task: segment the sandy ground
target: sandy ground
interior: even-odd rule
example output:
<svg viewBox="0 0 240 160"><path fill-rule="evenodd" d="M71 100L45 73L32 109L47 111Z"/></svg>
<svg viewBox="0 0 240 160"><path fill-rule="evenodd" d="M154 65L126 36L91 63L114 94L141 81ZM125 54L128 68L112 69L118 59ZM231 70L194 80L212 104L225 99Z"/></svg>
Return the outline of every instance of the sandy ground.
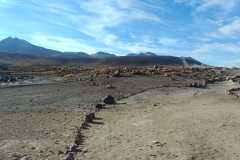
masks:
<svg viewBox="0 0 240 160"><path fill-rule="evenodd" d="M93 104L98 102L106 94L112 94L118 98L125 94L130 96L117 101L115 105L106 105L108 109L104 109L96 113L96 119L94 119L94 123L90 123L86 129L82 130L82 142L77 151L73 152L75 159L92 159L101 160L124 159L142 159L146 160L157 159L174 159L178 160L213 159L239 159L240 153L240 99L236 99L225 94L224 90L239 86L239 84L226 82L211 84L204 88L174 87L168 87L149 89L160 85L157 78L148 79L148 85L146 85L146 79L135 79L131 81L129 77L129 84L118 83L124 79L104 80L100 82L96 81L96 87L90 86L92 82L57 83L53 84L16 87L11 87L1 88L0 103L0 159L5 160L33 160L37 159L42 160L57 160L67 156L65 153L73 142L76 129L80 126L82 120L85 114ZM104 88L111 82L119 89L108 90ZM139 94L138 92L142 90L148 90ZM129 88L134 85L133 89Z"/></svg>

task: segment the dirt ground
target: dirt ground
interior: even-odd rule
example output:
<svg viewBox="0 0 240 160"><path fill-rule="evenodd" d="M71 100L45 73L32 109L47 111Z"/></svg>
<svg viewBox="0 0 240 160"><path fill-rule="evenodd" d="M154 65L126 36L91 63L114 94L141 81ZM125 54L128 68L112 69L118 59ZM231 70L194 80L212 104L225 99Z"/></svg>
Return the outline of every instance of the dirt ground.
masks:
<svg viewBox="0 0 240 160"><path fill-rule="evenodd" d="M57 160L66 157L66 153L73 142L76 128L79 128L86 112L108 94L112 95L117 99L116 104L110 105L96 113L96 117L93 123L89 123L86 129L82 129L82 143L74 153L74 160L87 159L105 160L120 159L142 159L146 160L159 159L193 160L220 159L239 159L240 153L240 100L226 94L224 90L240 86L238 83L228 82L220 82L209 84L205 87L200 88L184 87L159 87L163 84L170 83L174 85L190 83L186 80L168 81L162 77L152 76L134 76L127 77L104 79L99 79L92 81L73 81L63 82L61 81L48 84L25 86L0 86L0 159L5 160ZM111 84L116 88L110 89L106 89L106 84ZM240 95L240 90L235 93Z"/></svg>

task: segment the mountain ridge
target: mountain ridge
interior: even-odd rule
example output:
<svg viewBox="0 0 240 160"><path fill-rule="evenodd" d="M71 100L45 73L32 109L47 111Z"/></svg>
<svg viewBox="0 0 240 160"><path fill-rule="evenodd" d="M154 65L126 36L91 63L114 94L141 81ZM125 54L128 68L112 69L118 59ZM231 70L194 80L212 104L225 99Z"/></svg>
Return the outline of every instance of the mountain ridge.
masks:
<svg viewBox="0 0 240 160"><path fill-rule="evenodd" d="M93 57L98 58L104 58L113 57L117 57L115 56L117 55L108 53L100 51L98 52L90 55Z"/></svg>
<svg viewBox="0 0 240 160"><path fill-rule="evenodd" d="M4 38L1 42L0 40L0 51L5 52L16 52L23 53L34 54L38 54L47 56L52 55L52 56L56 55L60 55L63 54L59 51L48 49L34 45L24 40L23 40L16 38L9 37L5 39Z"/></svg>
<svg viewBox="0 0 240 160"><path fill-rule="evenodd" d="M31 64L48 65L55 64L60 65L62 64L71 65L71 63L75 65L84 64L91 64L96 63L100 65L107 65L120 66L127 65L125 66L131 65L135 66L148 65L168 65L166 64L173 65L191 65L195 64L198 65L202 65L202 63L190 57L185 57L163 56L159 56L153 53L149 52L141 53L137 54L131 53L125 56L117 56L114 54L109 53L100 51L96 53L90 55L84 52L63 52L57 51L34 45L24 40L16 38L9 37L0 41L0 64L7 64L7 63L11 64L21 62Z"/></svg>
<svg viewBox="0 0 240 160"><path fill-rule="evenodd" d="M156 54L151 52L147 52L143 53L142 52L137 54L135 53L130 53L125 56L158 56Z"/></svg>

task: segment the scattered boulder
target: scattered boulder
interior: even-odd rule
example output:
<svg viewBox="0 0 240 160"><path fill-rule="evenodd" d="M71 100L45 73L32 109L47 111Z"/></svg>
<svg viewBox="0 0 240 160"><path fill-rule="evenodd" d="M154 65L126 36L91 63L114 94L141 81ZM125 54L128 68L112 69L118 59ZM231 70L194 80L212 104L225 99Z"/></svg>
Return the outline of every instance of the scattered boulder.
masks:
<svg viewBox="0 0 240 160"><path fill-rule="evenodd" d="M78 146L74 144L70 147L70 150L71 152L76 151Z"/></svg>
<svg viewBox="0 0 240 160"><path fill-rule="evenodd" d="M96 111L97 110L103 109L103 105L101 104L96 104L95 109L96 107Z"/></svg>
<svg viewBox="0 0 240 160"><path fill-rule="evenodd" d="M75 138L74 144L78 145L77 144L76 142L75 144L75 142L80 141L81 137L81 133L82 132L78 131L75 136Z"/></svg>
<svg viewBox="0 0 240 160"><path fill-rule="evenodd" d="M82 137L79 137L79 140L75 139L74 142L75 145L80 145L80 138Z"/></svg>
<svg viewBox="0 0 240 160"><path fill-rule="evenodd" d="M205 86L207 84L201 84L195 83L191 83L190 82L189 87L195 87L199 88Z"/></svg>
<svg viewBox="0 0 240 160"><path fill-rule="evenodd" d="M113 88L113 86L111 85L107 85L106 88L109 89Z"/></svg>
<svg viewBox="0 0 240 160"><path fill-rule="evenodd" d="M89 113L88 112L85 116L85 118L84 122L88 122L89 123L93 122L93 118L91 114Z"/></svg>
<svg viewBox="0 0 240 160"><path fill-rule="evenodd" d="M190 83L190 86L193 87L197 87L199 85L196 83Z"/></svg>
<svg viewBox="0 0 240 160"><path fill-rule="evenodd" d="M94 120L95 116L95 112L90 112L88 113Z"/></svg>
<svg viewBox="0 0 240 160"><path fill-rule="evenodd" d="M124 72L128 72L129 70L128 66L127 68L126 66L124 69Z"/></svg>
<svg viewBox="0 0 240 160"><path fill-rule="evenodd" d="M114 104L115 102L113 97L109 95L108 95L106 96L101 100L105 103L108 104Z"/></svg>
<svg viewBox="0 0 240 160"><path fill-rule="evenodd" d="M110 71L108 68L105 68L104 71L104 73L108 74Z"/></svg>
<svg viewBox="0 0 240 160"><path fill-rule="evenodd" d="M109 76L108 73L105 77L106 79L110 77Z"/></svg>
<svg viewBox="0 0 240 160"><path fill-rule="evenodd" d="M166 73L165 72L164 77L170 77L170 74Z"/></svg>
<svg viewBox="0 0 240 160"><path fill-rule="evenodd" d="M16 82L17 79L14 77L10 77L8 81L13 83Z"/></svg>
<svg viewBox="0 0 240 160"><path fill-rule="evenodd" d="M69 152L65 158L62 159L64 160L74 160L74 154L70 152Z"/></svg>
<svg viewBox="0 0 240 160"><path fill-rule="evenodd" d="M58 155L63 154L65 153L61 150L56 151L58 152Z"/></svg>
<svg viewBox="0 0 240 160"><path fill-rule="evenodd" d="M31 157L30 157L26 155L25 155L19 160L31 160Z"/></svg>
<svg viewBox="0 0 240 160"><path fill-rule="evenodd" d="M92 77L96 78L98 75L98 73L94 73L96 74Z"/></svg>
<svg viewBox="0 0 240 160"><path fill-rule="evenodd" d="M120 77L121 75L121 70L119 69L111 76L114 77Z"/></svg>
<svg viewBox="0 0 240 160"><path fill-rule="evenodd" d="M87 153L89 151L87 150L83 150L83 153Z"/></svg>

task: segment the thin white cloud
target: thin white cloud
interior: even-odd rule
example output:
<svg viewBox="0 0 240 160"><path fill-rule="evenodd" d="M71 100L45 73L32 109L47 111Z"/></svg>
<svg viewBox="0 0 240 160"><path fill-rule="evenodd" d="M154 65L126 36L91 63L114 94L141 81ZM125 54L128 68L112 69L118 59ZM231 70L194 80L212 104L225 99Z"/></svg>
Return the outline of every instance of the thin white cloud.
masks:
<svg viewBox="0 0 240 160"><path fill-rule="evenodd" d="M208 22L211 24L218 26L222 26L222 24L224 21L222 19L214 21L215 20L207 19L207 23Z"/></svg>
<svg viewBox="0 0 240 160"><path fill-rule="evenodd" d="M218 54L239 54L240 52L240 46L236 43L214 43L210 44L204 44L197 47L195 48L198 48L192 51L194 53L201 53Z"/></svg>
<svg viewBox="0 0 240 160"><path fill-rule="evenodd" d="M174 0L174 3L182 3L191 4L195 4L197 2L194 0Z"/></svg>
<svg viewBox="0 0 240 160"><path fill-rule="evenodd" d="M102 49L100 48L94 47L87 44L83 41L79 39L75 39L65 38L54 36L44 36L43 34L37 33L39 34L32 35L30 36L32 40L31 43L35 44L39 46L43 46L46 48L47 48L64 52L64 51L68 51L77 52L82 51L88 53L94 53Z"/></svg>
<svg viewBox="0 0 240 160"><path fill-rule="evenodd" d="M111 34L110 34L106 36L102 41L107 45L112 45L117 38L115 35Z"/></svg>
<svg viewBox="0 0 240 160"><path fill-rule="evenodd" d="M131 32L130 34L131 38L135 38L136 36Z"/></svg>
<svg viewBox="0 0 240 160"><path fill-rule="evenodd" d="M238 18L233 21L233 22L222 27L218 29L220 33L222 33L224 35L238 35L240 32L240 17L238 17Z"/></svg>
<svg viewBox="0 0 240 160"><path fill-rule="evenodd" d="M169 38L159 38L159 42L164 45L167 46L179 46L179 39Z"/></svg>
<svg viewBox="0 0 240 160"><path fill-rule="evenodd" d="M178 3L183 3L193 6L197 6L195 10L199 12L206 11L210 8L212 7L216 7L216 6L221 8L225 10L230 10L235 7L236 7L236 6L239 2L236 0L228 0L226 3L226 0L176 0L173 2Z"/></svg>
<svg viewBox="0 0 240 160"><path fill-rule="evenodd" d="M236 0L228 0L226 4L226 0L204 0L202 4L201 5L197 7L197 11L205 11L209 8L211 7L218 6L225 10L228 10L234 8L237 2Z"/></svg>
<svg viewBox="0 0 240 160"><path fill-rule="evenodd" d="M226 61L221 63L220 66L233 67L240 67L240 59L236 59L238 60L234 60Z"/></svg>
<svg viewBox="0 0 240 160"><path fill-rule="evenodd" d="M149 39L144 39L143 42L147 44L154 44L154 42Z"/></svg>
<svg viewBox="0 0 240 160"><path fill-rule="evenodd" d="M205 41L206 42L210 41L210 39L206 37L193 37L189 36L186 38L193 40Z"/></svg>
<svg viewBox="0 0 240 160"><path fill-rule="evenodd" d="M117 0L113 2L112 0L101 0L103 1L96 0L86 1L70 0L71 2L76 4L75 6L61 3L62 1L55 3L44 0L45 1L35 0L31 0L32 2L45 8L46 12L52 13L63 17L59 19L58 18L44 19L51 23L56 25L70 28L88 35L94 38L98 41L102 42L108 45L111 45L111 37L113 41L117 40L112 37L114 36L109 37L109 35L114 35L115 37L119 36L115 33L113 33L111 29L118 30L122 29L122 26L128 23L139 22L153 22L158 23L163 25L164 24L163 20L158 17L149 10L158 8L150 3L145 3L141 1L135 0L131 0L127 1ZM79 11L76 10L77 7Z"/></svg>
<svg viewBox="0 0 240 160"><path fill-rule="evenodd" d="M119 50L119 49L124 51L128 53L128 52L132 53L147 52L161 53L164 50L160 50L157 45L156 47L154 44L150 44L145 42L137 42L129 43L125 43L121 41L113 41L115 40L111 41L111 45L117 50Z"/></svg>
<svg viewBox="0 0 240 160"><path fill-rule="evenodd" d="M189 51L190 55L192 52L192 57L194 57L198 60L202 61L207 64L218 66L223 66L232 67L230 66L234 65L227 62L231 62L237 59L239 59L240 51L240 46L235 43L213 43L209 44L203 44L193 47L196 48L191 51ZM239 64L238 66L240 66Z"/></svg>
<svg viewBox="0 0 240 160"><path fill-rule="evenodd" d="M6 38L7 37L0 36L0 41Z"/></svg>
<svg viewBox="0 0 240 160"><path fill-rule="evenodd" d="M126 2L121 0L117 0L116 3L112 3L112 1L110 0L98 1L100 0L93 0L91 1L79 2L80 7L88 12L90 12L92 16L87 19L84 19L84 24L80 26L80 30L85 33L99 40L109 34L108 27L112 27L114 28L126 23L136 21L142 20L147 21L154 21L159 23L163 23L163 21L158 17L152 13L141 10L142 8L138 1L132 0L130 0ZM81 22L81 19L77 19L77 23Z"/></svg>
<svg viewBox="0 0 240 160"><path fill-rule="evenodd" d="M19 1L11 0L0 0L0 7L11 7L11 5L18 5L22 3L17 2Z"/></svg>

